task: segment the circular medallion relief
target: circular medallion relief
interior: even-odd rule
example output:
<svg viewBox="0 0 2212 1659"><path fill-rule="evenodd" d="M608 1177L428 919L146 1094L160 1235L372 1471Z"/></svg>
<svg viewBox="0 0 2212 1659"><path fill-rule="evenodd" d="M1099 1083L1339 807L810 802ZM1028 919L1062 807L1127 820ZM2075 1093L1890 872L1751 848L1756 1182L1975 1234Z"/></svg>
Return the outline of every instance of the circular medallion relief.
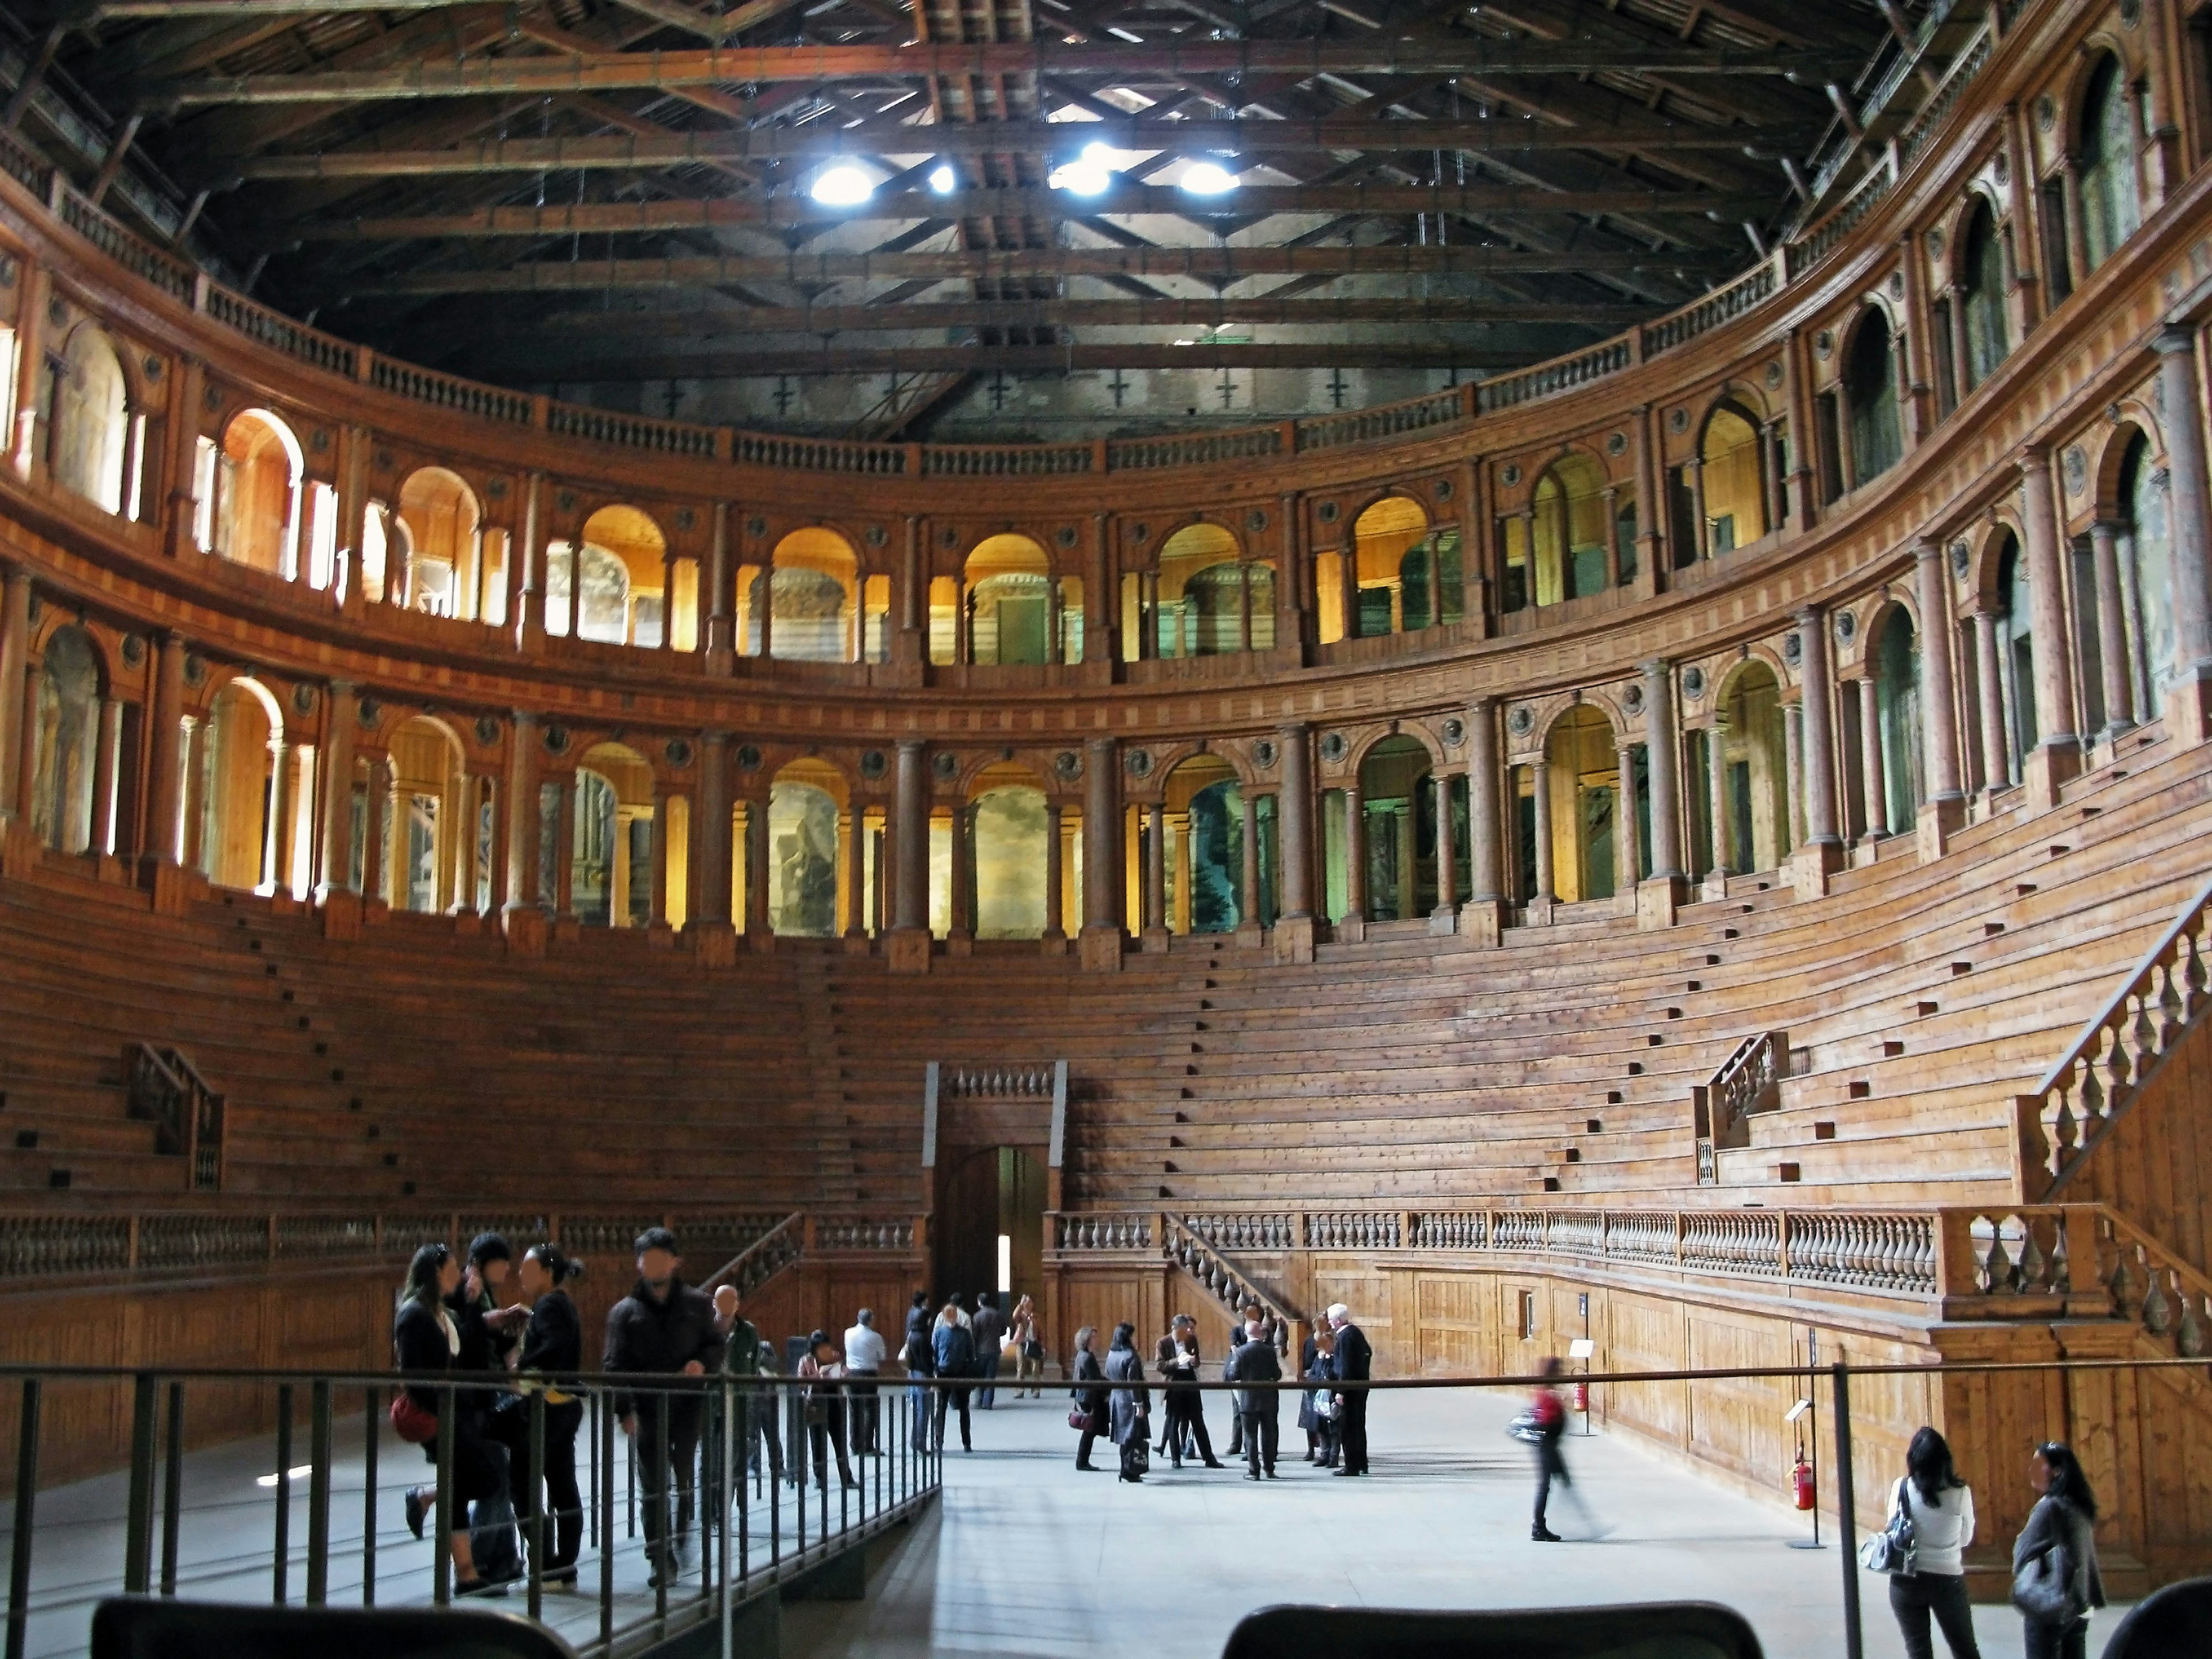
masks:
<svg viewBox="0 0 2212 1659"><path fill-rule="evenodd" d="M1786 664L1794 667L1802 660L1802 639L1798 633L1792 631L1783 641L1782 654Z"/></svg>
<svg viewBox="0 0 2212 1659"><path fill-rule="evenodd" d="M1319 753L1324 762L1334 764L1341 761L1348 751L1348 742L1340 732L1331 732L1322 736L1319 744Z"/></svg>
<svg viewBox="0 0 2212 1659"><path fill-rule="evenodd" d="M664 745L664 757L669 765L678 769L688 768L692 762L694 751L690 741L681 737L670 738Z"/></svg>
<svg viewBox="0 0 2212 1659"><path fill-rule="evenodd" d="M739 746L736 751L735 759L738 769L744 772L757 771L761 766L763 760L762 751L756 744L746 744Z"/></svg>
<svg viewBox="0 0 2212 1659"><path fill-rule="evenodd" d="M1441 732L1447 747L1456 748L1465 742L1467 733L1467 728L1464 721L1457 717L1450 717L1443 722Z"/></svg>
<svg viewBox="0 0 2212 1659"><path fill-rule="evenodd" d="M1606 444L1607 452L1609 456L1617 457L1626 453L1628 448L1628 439L1626 433L1616 431L1607 437Z"/></svg>
<svg viewBox="0 0 2212 1659"><path fill-rule="evenodd" d="M1784 368L1780 360L1777 359L1769 362L1765 367L1762 379L1770 389L1778 388L1782 385L1784 378Z"/></svg>
<svg viewBox="0 0 2212 1659"><path fill-rule="evenodd" d="M479 744L487 747L495 744L500 738L501 729L500 721L491 714L480 715L474 724L474 733Z"/></svg>
<svg viewBox="0 0 2212 1659"><path fill-rule="evenodd" d="M1260 738L1252 744L1250 752L1255 766L1262 770L1272 769L1279 757L1278 747L1273 739Z"/></svg>
<svg viewBox="0 0 2212 1659"><path fill-rule="evenodd" d="M859 769L862 777L870 780L881 779L888 771L888 758L883 750L869 749L860 757Z"/></svg>
<svg viewBox="0 0 2212 1659"><path fill-rule="evenodd" d="M1509 732L1516 737L1525 738L1534 732L1535 725L1535 716L1534 709L1526 705L1514 707L1509 714L1507 723Z"/></svg>
<svg viewBox="0 0 2212 1659"><path fill-rule="evenodd" d="M1683 671L1681 683L1685 696L1691 699L1702 698L1706 688L1706 675L1701 667L1692 665Z"/></svg>
<svg viewBox="0 0 2212 1659"><path fill-rule="evenodd" d="M1055 755L1053 769L1056 776L1066 781L1073 781L1081 775L1083 766L1081 756L1075 750L1062 750Z"/></svg>
<svg viewBox="0 0 2212 1659"><path fill-rule="evenodd" d="M1622 694L1622 702L1624 709L1632 715L1640 714L1644 707L1644 696L1642 685L1638 683L1632 683Z"/></svg>
<svg viewBox="0 0 2212 1659"><path fill-rule="evenodd" d="M1071 525L1060 526L1055 533L1055 539L1058 545L1064 549L1073 549L1077 545L1079 536L1076 527Z"/></svg>
<svg viewBox="0 0 2212 1659"><path fill-rule="evenodd" d="M1848 646L1855 640L1857 629L1857 621L1855 614L1848 610L1838 613L1835 619L1835 630L1839 643Z"/></svg>
<svg viewBox="0 0 2212 1659"><path fill-rule="evenodd" d="M1248 513L1246 522L1248 531L1255 533L1265 531L1268 523L1267 514L1262 510L1255 508Z"/></svg>
<svg viewBox="0 0 2212 1659"><path fill-rule="evenodd" d="M1509 463L1500 471L1501 483L1509 488L1517 486L1523 477L1522 468L1516 464Z"/></svg>
<svg viewBox="0 0 2212 1659"><path fill-rule="evenodd" d="M146 654L145 641L139 635L132 635L125 637L121 643L121 653L125 665L134 668L142 665Z"/></svg>
<svg viewBox="0 0 2212 1659"><path fill-rule="evenodd" d="M1953 541L1949 548L1950 563L1954 578L1963 580L1967 576L1971 565L1971 550L1967 542L1962 538Z"/></svg>
<svg viewBox="0 0 2212 1659"><path fill-rule="evenodd" d="M186 656L184 669L184 678L188 684L197 687L205 683L208 672L208 666L204 659L195 653Z"/></svg>
<svg viewBox="0 0 2212 1659"><path fill-rule="evenodd" d="M1341 510L1335 501L1323 501L1316 508L1316 516L1322 523L1334 523L1338 519Z"/></svg>
<svg viewBox="0 0 2212 1659"><path fill-rule="evenodd" d="M769 525L763 517L755 516L748 520L745 531L750 537L757 538L766 536Z"/></svg>
<svg viewBox="0 0 2212 1659"><path fill-rule="evenodd" d="M543 732L544 745L548 752L556 756L566 752L571 743L571 735L565 727L558 724L549 724Z"/></svg>
<svg viewBox="0 0 2212 1659"><path fill-rule="evenodd" d="M1668 421L1669 432L1679 434L1686 431L1689 425L1689 412L1686 407L1677 407L1668 411Z"/></svg>
<svg viewBox="0 0 2212 1659"><path fill-rule="evenodd" d="M294 687L290 701L294 711L302 716L311 715L314 712L317 700L315 690L313 686L302 684Z"/></svg>
<svg viewBox="0 0 2212 1659"><path fill-rule="evenodd" d="M1153 758L1148 750L1139 748L1128 751L1125 763L1127 770L1133 777L1143 778L1151 775L1154 765Z"/></svg>
<svg viewBox="0 0 2212 1659"><path fill-rule="evenodd" d="M382 711L380 703L374 697L362 696L357 699L356 714L357 724L364 729L373 729L380 721Z"/></svg>
<svg viewBox="0 0 2212 1659"><path fill-rule="evenodd" d="M960 763L957 755L950 751L940 750L933 755L932 760L933 771L939 779L949 781L958 775Z"/></svg>

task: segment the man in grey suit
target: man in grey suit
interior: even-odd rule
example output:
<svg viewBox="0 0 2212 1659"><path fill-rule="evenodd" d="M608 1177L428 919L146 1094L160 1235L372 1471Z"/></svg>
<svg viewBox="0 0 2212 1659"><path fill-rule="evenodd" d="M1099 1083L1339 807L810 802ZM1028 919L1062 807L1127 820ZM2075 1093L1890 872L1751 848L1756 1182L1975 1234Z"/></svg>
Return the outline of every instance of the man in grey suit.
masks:
<svg viewBox="0 0 2212 1659"><path fill-rule="evenodd" d="M1006 1328L1006 1317L998 1306L996 1292L986 1291L979 1294L979 1306L973 1317L972 1332L980 1375L985 1379L975 1402L980 1410L993 1410L995 1403L995 1382L1001 1364L1001 1346Z"/></svg>
<svg viewBox="0 0 2212 1659"><path fill-rule="evenodd" d="M1263 1477L1274 1480L1279 1440L1279 1391L1268 1388L1239 1388L1234 1395L1248 1464L1247 1479L1256 1481ZM1237 1383L1279 1383L1282 1376L1279 1357L1261 1321L1253 1318L1243 1326L1240 1340L1224 1364L1224 1380Z"/></svg>

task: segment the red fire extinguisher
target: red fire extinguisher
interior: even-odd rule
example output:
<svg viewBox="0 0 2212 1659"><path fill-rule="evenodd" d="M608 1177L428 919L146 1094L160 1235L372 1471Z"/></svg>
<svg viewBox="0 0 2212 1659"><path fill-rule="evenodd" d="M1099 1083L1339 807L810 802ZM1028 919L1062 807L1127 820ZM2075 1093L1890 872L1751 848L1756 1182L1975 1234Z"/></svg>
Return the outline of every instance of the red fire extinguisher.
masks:
<svg viewBox="0 0 2212 1659"><path fill-rule="evenodd" d="M1573 1385L1573 1407L1576 1412L1587 1416L1590 1409L1589 1385L1587 1382L1578 1381Z"/></svg>
<svg viewBox="0 0 2212 1659"><path fill-rule="evenodd" d="M1796 1509L1800 1511L1812 1511L1817 1507L1816 1478L1814 1466L1805 1458L1802 1448L1791 1472L1790 1480Z"/></svg>

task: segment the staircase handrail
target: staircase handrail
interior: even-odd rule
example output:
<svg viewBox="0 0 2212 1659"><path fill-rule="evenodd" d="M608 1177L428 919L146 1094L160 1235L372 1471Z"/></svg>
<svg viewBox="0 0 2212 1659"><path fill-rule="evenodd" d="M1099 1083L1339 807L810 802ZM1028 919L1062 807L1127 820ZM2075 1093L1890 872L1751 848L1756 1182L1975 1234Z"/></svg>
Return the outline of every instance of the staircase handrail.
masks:
<svg viewBox="0 0 2212 1659"><path fill-rule="evenodd" d="M1291 1327L1310 1324L1307 1316L1291 1306L1283 1297L1264 1287L1249 1270L1214 1247L1181 1217L1164 1212L1160 1218L1162 1253L1212 1291L1235 1320L1247 1305L1256 1302L1270 1316L1277 1327L1279 1345L1286 1340Z"/></svg>
<svg viewBox="0 0 2212 1659"><path fill-rule="evenodd" d="M225 1097L210 1085L182 1051L135 1040L124 1046L126 1107L132 1116L149 1120L156 1125L156 1152L184 1157L187 1190L215 1191L222 1188L227 1143Z"/></svg>
<svg viewBox="0 0 2212 1659"><path fill-rule="evenodd" d="M1717 1183L1717 1150L1731 1140L1737 1125L1778 1096L1781 1079L1786 1069L1787 1033L1766 1030L1747 1036L1740 1042L1705 1084L1692 1086L1692 1100L1698 1184L1711 1185Z"/></svg>
<svg viewBox="0 0 2212 1659"><path fill-rule="evenodd" d="M726 1283L737 1289L741 1304L804 1255L805 1218L802 1212L792 1212L699 1285L699 1290L710 1293Z"/></svg>
<svg viewBox="0 0 2212 1659"><path fill-rule="evenodd" d="M2212 921L2212 879L2205 881L2029 1092L2015 1098L2021 1189L2029 1197L2049 1202L2063 1188L2163 1058L2212 1000L2212 964L2207 964L2204 935Z"/></svg>

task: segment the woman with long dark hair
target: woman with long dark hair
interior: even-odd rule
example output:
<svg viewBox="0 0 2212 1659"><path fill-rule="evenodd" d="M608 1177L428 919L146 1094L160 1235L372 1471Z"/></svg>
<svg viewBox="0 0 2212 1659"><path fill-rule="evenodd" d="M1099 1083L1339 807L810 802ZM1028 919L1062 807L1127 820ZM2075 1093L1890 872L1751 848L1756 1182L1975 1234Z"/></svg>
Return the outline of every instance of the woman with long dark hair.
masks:
<svg viewBox="0 0 2212 1659"><path fill-rule="evenodd" d="M520 1288L532 1301L519 1364L526 1389L542 1389L545 1399L543 1468L525 1465L514 1496L514 1509L527 1537L530 1520L537 1514L542 1485L550 1534L542 1578L548 1583L574 1584L582 1534L583 1511L575 1466L575 1439L584 1414L581 1397L560 1384L583 1370L580 1320L565 1286L584 1275L584 1266L550 1243L540 1243L525 1253L519 1272Z"/></svg>
<svg viewBox="0 0 2212 1659"><path fill-rule="evenodd" d="M1097 1468L1089 1461L1095 1441L1109 1425L1109 1403L1108 1390L1103 1387L1104 1373L1095 1351L1096 1327L1085 1325L1075 1335L1072 1377L1076 1385L1071 1391L1075 1411L1085 1418L1087 1425L1081 1430L1074 1467L1082 1471L1093 1471Z"/></svg>
<svg viewBox="0 0 2212 1659"><path fill-rule="evenodd" d="M459 1391L412 1382L404 1387L404 1396L417 1413L435 1419L442 1408L453 1416L453 1489L449 1496L451 1520L457 1523L449 1534L456 1594L467 1594L490 1587L476 1571L467 1525L468 1504L500 1497L504 1479L483 1438L479 1410L464 1402ZM444 1243L420 1246L410 1262L395 1315L392 1338L396 1367L405 1373L451 1371L460 1350L459 1332L445 1304L461 1283L461 1264ZM434 1507L438 1489L434 1485L409 1488L404 1494L406 1522L416 1538L422 1537L425 1516ZM435 1436L422 1443L425 1457L434 1465L438 1457Z"/></svg>
<svg viewBox="0 0 2212 1659"><path fill-rule="evenodd" d="M1134 1325L1125 1322L1115 1327L1103 1370L1104 1379L1115 1385L1110 1393L1112 1438L1121 1449L1120 1480L1139 1485L1148 1462L1149 1418L1149 1391L1144 1385L1145 1366L1141 1357L1133 1348Z"/></svg>
<svg viewBox="0 0 2212 1659"><path fill-rule="evenodd" d="M1909 1659L1933 1659L1931 1616L1954 1659L1979 1659L1964 1577L1962 1551L1973 1541L1975 1518L1972 1492L1957 1475L1947 1441L1930 1425L1916 1431L1906 1453L1906 1473L1890 1489L1887 1514L1893 1516L1902 1509L1912 1520L1915 1541L1912 1571L1892 1574L1888 1595Z"/></svg>
<svg viewBox="0 0 2212 1659"><path fill-rule="evenodd" d="M2106 1602L2093 1537L2097 1505L2094 1492L2075 1455L2063 1443L2051 1442L2039 1446L2032 1457L2030 1480L2039 1498L2013 1549L2014 1601L2024 1618L2026 1659L2085 1659L2090 1611Z"/></svg>

